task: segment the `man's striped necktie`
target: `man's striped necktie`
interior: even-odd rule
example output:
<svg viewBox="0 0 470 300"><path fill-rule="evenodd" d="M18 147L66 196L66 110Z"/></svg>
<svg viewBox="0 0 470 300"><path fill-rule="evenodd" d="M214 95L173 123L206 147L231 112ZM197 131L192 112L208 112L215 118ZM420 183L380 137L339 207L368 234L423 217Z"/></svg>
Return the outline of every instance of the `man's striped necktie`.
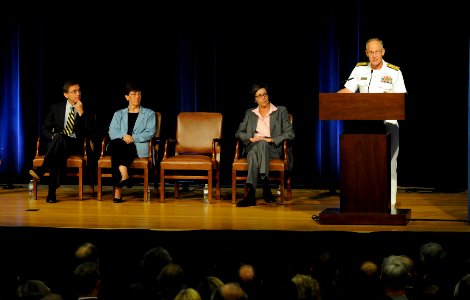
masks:
<svg viewBox="0 0 470 300"><path fill-rule="evenodd" d="M68 116L66 125L64 129L64 133L68 136L72 136L74 126L75 114L74 107L71 107L70 111Z"/></svg>

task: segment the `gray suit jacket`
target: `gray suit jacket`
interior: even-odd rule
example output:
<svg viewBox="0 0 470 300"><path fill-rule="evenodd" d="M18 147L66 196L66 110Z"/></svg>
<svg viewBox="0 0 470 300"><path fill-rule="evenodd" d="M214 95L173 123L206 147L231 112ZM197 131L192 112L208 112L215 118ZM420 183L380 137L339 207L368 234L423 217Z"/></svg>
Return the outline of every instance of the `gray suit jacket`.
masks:
<svg viewBox="0 0 470 300"><path fill-rule="evenodd" d="M294 140L295 136L292 124L289 121L287 108L283 106L277 106L277 110L270 115L270 131L273 142L270 155L271 158L279 158L282 154L283 140ZM250 143L249 139L254 136L256 129L258 120L258 116L252 112L253 108L246 110L244 118L235 134L236 138L241 140L245 146L243 154L245 155L254 143ZM293 161L291 151L289 151L289 170L291 170Z"/></svg>

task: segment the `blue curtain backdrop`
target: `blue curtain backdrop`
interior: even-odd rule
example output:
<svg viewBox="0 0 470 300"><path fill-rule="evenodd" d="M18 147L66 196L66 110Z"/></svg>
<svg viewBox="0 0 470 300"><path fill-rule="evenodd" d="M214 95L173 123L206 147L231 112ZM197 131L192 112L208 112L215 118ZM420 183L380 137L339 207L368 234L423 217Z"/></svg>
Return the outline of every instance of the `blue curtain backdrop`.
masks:
<svg viewBox="0 0 470 300"><path fill-rule="evenodd" d="M222 183L229 184L234 147L234 134L246 109L255 105L248 92L253 82L267 82L270 88L270 100L276 105L285 105L294 116L295 139L293 185L335 189L339 182L339 135L343 129L341 121L318 121L318 92L337 92L357 61L367 60L364 54L365 41L372 36L384 39L387 61L400 66L404 74L408 92L406 118L400 125L399 186L426 186L452 190L467 188L468 70L461 65L427 60L416 56L421 53L437 58L449 52L449 40L453 49L468 49L468 27L457 33L454 22L437 22L435 17L443 12L460 13L448 5L432 9L424 16L427 30L415 25L414 16L418 13L404 1L396 1L394 14L385 2L372 6L367 2L358 0L316 4L315 9L293 5L262 7L262 15L253 13L253 7L236 6L231 10L213 14L201 7L196 10L161 10L170 17L175 17L180 22L169 23L140 8L137 22L125 22L120 14L104 14L98 9L76 8L82 17L82 22L73 22L62 16L43 13L5 18L1 20L2 62L0 127L1 183L9 181L23 183L27 181L40 126L51 104L64 100L61 88L66 80L73 78L81 81L85 108L96 112L100 133L105 134L113 112L126 105L122 91L123 82L139 80L145 88L142 104L162 113L162 130L164 137L174 137L176 114L182 111L218 111L224 115L223 132ZM452 87L437 88L430 74L452 74ZM467 66L469 57L459 57ZM384 13L393 19L384 19Z"/></svg>
<svg viewBox="0 0 470 300"><path fill-rule="evenodd" d="M2 161L0 168L5 177L5 182L10 185L23 170L24 166L23 148L24 150L23 110L27 108L23 106L21 99L20 74L21 57L20 52L20 44L21 34L19 24L11 24L7 23L2 31L3 40L2 41L2 62L3 68L1 78L1 87L0 118L0 158Z"/></svg>

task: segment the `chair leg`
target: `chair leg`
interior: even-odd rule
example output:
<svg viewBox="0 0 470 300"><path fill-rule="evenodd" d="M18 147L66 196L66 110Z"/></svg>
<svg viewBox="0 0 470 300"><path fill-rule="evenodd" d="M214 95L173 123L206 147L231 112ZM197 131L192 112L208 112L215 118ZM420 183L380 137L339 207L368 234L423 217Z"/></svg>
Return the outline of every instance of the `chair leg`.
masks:
<svg viewBox="0 0 470 300"><path fill-rule="evenodd" d="M83 200L83 166L79 167L79 199L82 200Z"/></svg>
<svg viewBox="0 0 470 300"><path fill-rule="evenodd" d="M179 199L179 184L178 180L175 180L174 185L174 197L175 199Z"/></svg>
<svg viewBox="0 0 470 300"><path fill-rule="evenodd" d="M280 202L283 203L284 201L285 190L284 171L281 171L280 174Z"/></svg>
<svg viewBox="0 0 470 300"><path fill-rule="evenodd" d="M220 169L217 169L216 174L216 200L220 200L221 198L220 180Z"/></svg>
<svg viewBox="0 0 470 300"><path fill-rule="evenodd" d="M208 170L208 192L209 190L208 199L209 203L212 203L212 195L213 181L213 177L212 179L213 174L212 170Z"/></svg>
<svg viewBox="0 0 470 300"><path fill-rule="evenodd" d="M145 169L144 170L144 202L145 202L149 201L148 197L149 181L149 169L147 168Z"/></svg>
<svg viewBox="0 0 470 300"><path fill-rule="evenodd" d="M164 176L164 169L160 169L160 202L163 203L165 202L165 193Z"/></svg>
<svg viewBox="0 0 470 300"><path fill-rule="evenodd" d="M235 204L236 202L236 170L232 170L232 204Z"/></svg>
<svg viewBox="0 0 470 300"><path fill-rule="evenodd" d="M290 205L292 202L292 195L291 182L291 178L289 174L288 173L287 180L287 195L289 203Z"/></svg>
<svg viewBox="0 0 470 300"><path fill-rule="evenodd" d="M36 181L34 179L33 181L33 185L34 195L34 199L37 200L37 190L38 186Z"/></svg>
<svg viewBox="0 0 470 300"><path fill-rule="evenodd" d="M102 173L102 169L100 168L98 168L97 171L97 183L98 187L97 198L100 202L101 201L102 193L102 176L101 178Z"/></svg>
<svg viewBox="0 0 470 300"><path fill-rule="evenodd" d="M86 169L88 170L89 182L89 187L90 195L93 199L94 195L94 191L95 177L94 170L87 166Z"/></svg>

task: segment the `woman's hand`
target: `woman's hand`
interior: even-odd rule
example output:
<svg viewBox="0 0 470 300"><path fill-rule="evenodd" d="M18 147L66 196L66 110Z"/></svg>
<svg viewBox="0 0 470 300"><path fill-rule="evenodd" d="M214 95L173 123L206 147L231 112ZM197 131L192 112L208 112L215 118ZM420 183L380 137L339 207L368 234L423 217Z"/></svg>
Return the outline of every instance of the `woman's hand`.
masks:
<svg viewBox="0 0 470 300"><path fill-rule="evenodd" d="M250 142L257 142L261 140L263 140L269 143L273 143L273 139L269 137L258 136L250 138Z"/></svg>
<svg viewBox="0 0 470 300"><path fill-rule="evenodd" d="M134 141L132 136L127 134L122 137L122 139L128 144L133 143Z"/></svg>

